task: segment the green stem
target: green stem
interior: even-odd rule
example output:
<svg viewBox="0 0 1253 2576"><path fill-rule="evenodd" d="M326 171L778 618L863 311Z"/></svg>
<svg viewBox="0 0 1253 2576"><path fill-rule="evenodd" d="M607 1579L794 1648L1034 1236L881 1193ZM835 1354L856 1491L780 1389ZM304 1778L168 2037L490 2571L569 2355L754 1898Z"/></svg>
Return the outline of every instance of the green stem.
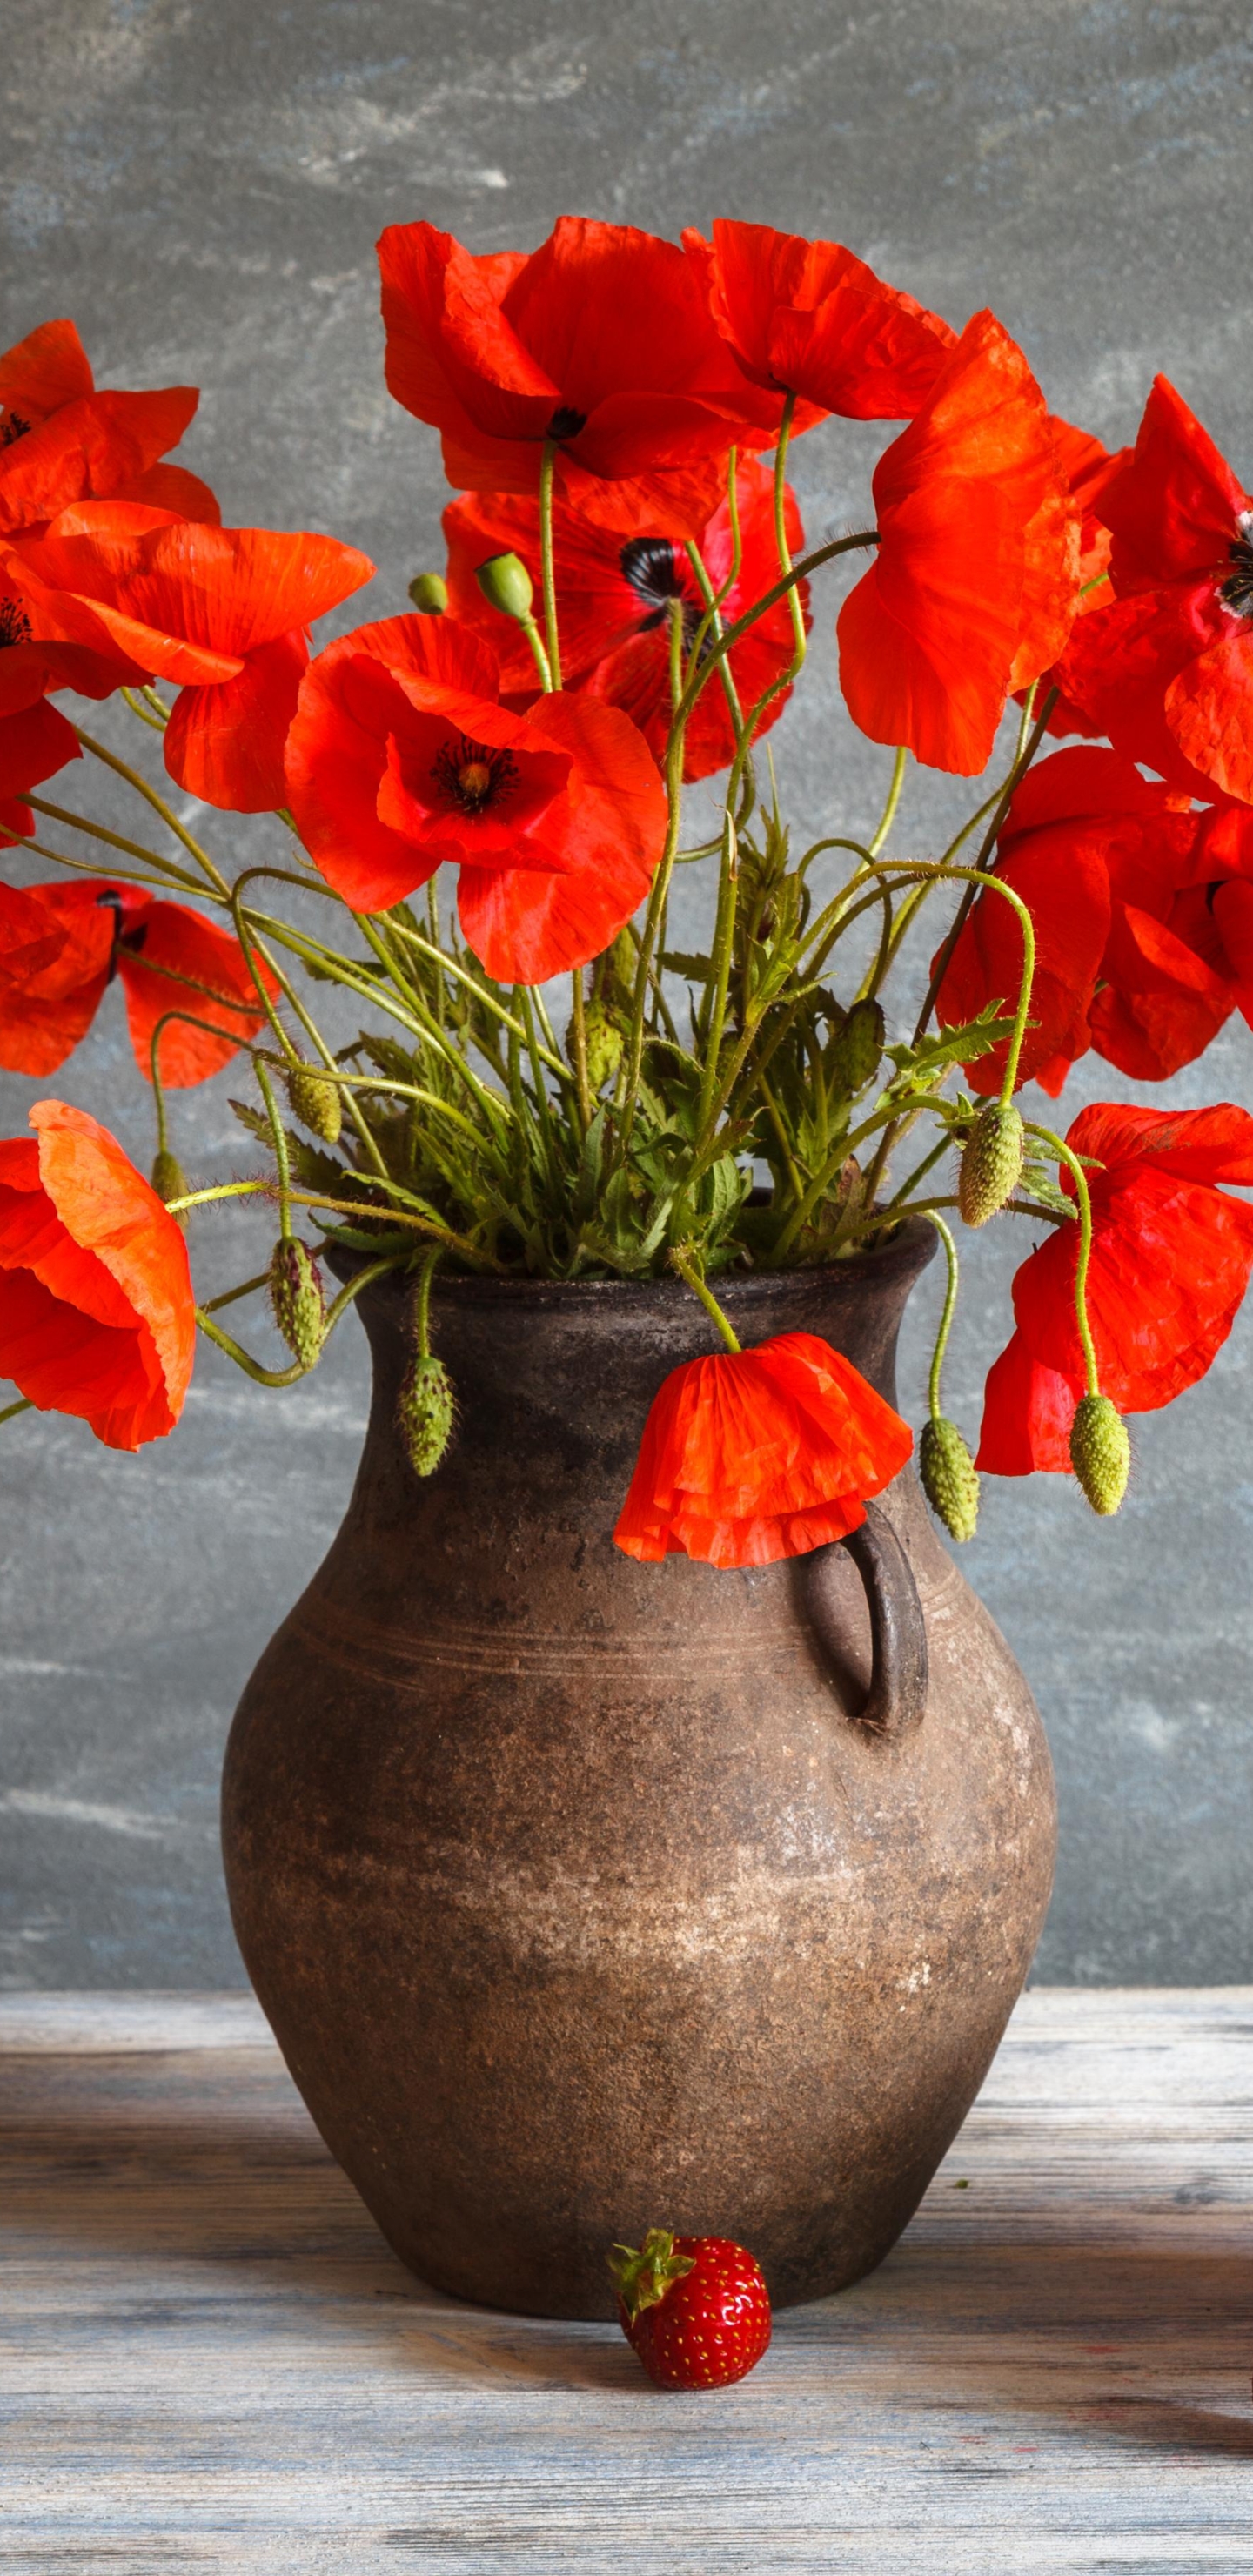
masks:
<svg viewBox="0 0 1253 2576"><path fill-rule="evenodd" d="M29 1410L34 1409L33 1400L22 1398L12 1403L0 1410L0 1423L5 1422Z"/></svg>
<svg viewBox="0 0 1253 2576"><path fill-rule="evenodd" d="M1086 1290L1092 1240L1092 1218L1089 1188L1083 1165L1067 1143L1047 1128L1034 1122L1027 1122L1027 1132L1041 1139L1069 1170L1075 1183L1080 1234L1074 1286L1074 1298L1077 1326L1085 1364L1087 1395L1095 1397L1101 1393L1098 1368L1087 1308Z"/></svg>
<svg viewBox="0 0 1253 2576"><path fill-rule="evenodd" d="M724 816L723 852L720 870L717 915L711 970L711 993L705 1057L696 1125L698 1151L707 1140L718 1084L719 1062L733 957L738 891L738 853L734 820L729 809Z"/></svg>
<svg viewBox="0 0 1253 2576"><path fill-rule="evenodd" d="M741 1345L722 1309L691 1261L681 1250L673 1249L669 1256L671 1265L700 1302L721 1336L729 1351L737 1356L740 1352Z"/></svg>
<svg viewBox="0 0 1253 2576"><path fill-rule="evenodd" d="M413 1310L413 1331L418 1357L424 1360L430 1358L429 1329L429 1313L431 1290L435 1271L444 1256L444 1247L436 1245L424 1256L420 1266Z"/></svg>
<svg viewBox="0 0 1253 2576"><path fill-rule="evenodd" d="M200 878L148 848L34 794L26 794L22 800L39 813L158 869L164 882L176 884L184 890L203 897L206 890ZM66 861L65 864L78 865L83 863ZM130 882L146 882L131 878Z"/></svg>
<svg viewBox="0 0 1253 2576"><path fill-rule="evenodd" d="M257 1055L254 1059L254 1071L266 1110L270 1126L279 1184L280 1231L283 1241L290 1240L292 1235L290 1198L291 1176L286 1134L276 1104L273 1089L263 1061Z"/></svg>
<svg viewBox="0 0 1253 2576"><path fill-rule="evenodd" d="M552 517L554 465L556 444L551 438L545 438L540 466L539 503L542 590L550 687L559 691L562 685L555 578Z"/></svg>
<svg viewBox="0 0 1253 2576"><path fill-rule="evenodd" d="M591 1124L592 1112L588 1068L587 1040L583 970L576 967L571 976L572 1015L571 1020L571 1047L576 1083L576 1096L581 1130L585 1135Z"/></svg>
<svg viewBox="0 0 1253 2576"><path fill-rule="evenodd" d="M686 717L681 697L672 720L665 756L665 768L668 811L666 839L650 896L640 943L629 1038L617 1100L619 1138L618 1166L625 1161L629 1148L641 1073L649 981L659 926L664 913L681 829L682 774ZM677 601L672 604L670 645L672 687L676 671L681 672L682 634L682 606Z"/></svg>
<svg viewBox="0 0 1253 2576"><path fill-rule="evenodd" d="M884 810L878 827L869 845L869 854L876 857L889 836L899 804L906 772L907 750L902 746L896 750L891 782Z"/></svg>
<svg viewBox="0 0 1253 2576"><path fill-rule="evenodd" d="M245 1297L269 1286L270 1274L268 1270L229 1290L204 1301L202 1312L212 1314Z"/></svg>
<svg viewBox="0 0 1253 2576"><path fill-rule="evenodd" d="M163 821L197 863L214 892L224 899L229 899L230 887L213 861L181 823L170 807L143 776L75 725L74 730L79 743L116 774L125 779Z"/></svg>
<svg viewBox="0 0 1253 2576"><path fill-rule="evenodd" d="M942 1367L957 1300L959 1280L958 1254L952 1233L945 1219L932 1208L925 1213L944 1244L947 1264L947 1284L945 1300L935 1342L928 1384L929 1410L933 1421L941 1419L940 1387Z"/></svg>
<svg viewBox="0 0 1253 2576"><path fill-rule="evenodd" d="M551 667L544 643L533 615L529 614L519 621L532 655L543 692L547 693L553 691L554 683Z"/></svg>
<svg viewBox="0 0 1253 2576"><path fill-rule="evenodd" d="M966 920L976 897L976 886L986 860L993 851L1014 793L1034 758L1043 738L1059 693L1055 687L1049 691L1042 710L1021 753L1016 758L998 798L971 873L976 882L969 884L938 954L915 1030L913 1043L918 1045L926 1028Z"/></svg>

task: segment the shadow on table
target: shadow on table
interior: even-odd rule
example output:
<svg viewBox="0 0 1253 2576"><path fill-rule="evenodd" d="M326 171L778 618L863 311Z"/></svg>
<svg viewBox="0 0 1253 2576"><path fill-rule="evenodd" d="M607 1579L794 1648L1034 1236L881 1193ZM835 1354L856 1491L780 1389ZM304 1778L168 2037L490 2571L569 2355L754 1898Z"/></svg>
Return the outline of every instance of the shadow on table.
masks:
<svg viewBox="0 0 1253 2576"><path fill-rule="evenodd" d="M284 2074L258 2052L216 2053L210 2101L201 2061L156 2059L6 2062L0 2116L0 2226L11 2287L24 2260L96 2266L105 2277L92 2296L116 2314L119 2330L141 2313L147 2333L224 2302L264 2301L269 2329L349 2338L422 2375L442 2372L486 2386L506 2382L652 2395L614 2326L510 2317L445 2296L405 2272L317 2135ZM1062 2224L1032 2243L1033 2212L1024 2208L1019 2233L1003 2207L985 2236L964 2231L960 2245L908 2234L883 2268L843 2297L781 2313L773 2361L808 2408L825 2399L836 2432L844 2384L862 2405L992 2413L1171 2452L1253 2458L1253 2420L1157 2395L1164 2364L1186 2385L1247 2368L1253 2360L1253 2254L1205 2247L1205 2210L1197 2209L1190 2239L1154 2243L1151 2223L1112 2217L1110 2242L1069 2241Z"/></svg>

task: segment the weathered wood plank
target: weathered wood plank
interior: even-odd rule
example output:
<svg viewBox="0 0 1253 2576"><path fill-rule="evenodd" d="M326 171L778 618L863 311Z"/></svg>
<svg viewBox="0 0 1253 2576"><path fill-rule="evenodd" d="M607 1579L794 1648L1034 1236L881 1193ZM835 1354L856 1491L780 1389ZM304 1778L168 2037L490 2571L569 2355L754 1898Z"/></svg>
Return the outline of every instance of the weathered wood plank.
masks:
<svg viewBox="0 0 1253 2576"><path fill-rule="evenodd" d="M0 2566L8 2576L117 2569L362 2576L414 2567L454 2576L732 2575L1045 2576L1110 2569L1178 2576L1253 2565L1253 2234L1253 1989L1190 1994L1034 1993L1026 1997L970 2121L905 2240L877 2275L841 2298L781 2316L767 2361L740 2389L683 2400L654 2393L614 2329L508 2318L445 2301L400 2270L317 2139L272 2048L237 1998L100 1998L4 1999L0 2007Z"/></svg>

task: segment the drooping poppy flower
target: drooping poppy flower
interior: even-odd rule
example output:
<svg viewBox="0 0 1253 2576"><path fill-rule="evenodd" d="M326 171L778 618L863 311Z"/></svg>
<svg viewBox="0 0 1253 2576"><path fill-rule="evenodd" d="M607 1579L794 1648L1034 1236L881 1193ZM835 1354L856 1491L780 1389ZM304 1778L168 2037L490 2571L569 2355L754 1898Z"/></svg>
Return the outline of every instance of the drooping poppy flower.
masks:
<svg viewBox="0 0 1253 2576"><path fill-rule="evenodd" d="M879 1492L904 1465L914 1445L908 1426L844 1357L815 1335L794 1331L735 1354L723 1352L684 1363L667 1376L650 1408L636 1468L614 1535L619 1548L646 1563L678 1552L722 1568L767 1564L840 1539L865 1521L864 1499Z"/></svg>
<svg viewBox="0 0 1253 2576"><path fill-rule="evenodd" d="M203 1029L176 1018L162 1031L159 1047L159 1077L168 1088L192 1087L215 1073L264 1022L251 974L237 941L185 905L150 897L142 888L78 878L16 889L0 885L0 1066L39 1078L56 1070L85 1036L115 974L123 987L132 1046L141 1074L151 1081L151 1043L159 1020L174 1010L208 1023ZM271 994L276 988L267 970L263 970Z"/></svg>
<svg viewBox="0 0 1253 2576"><path fill-rule="evenodd" d="M648 524L695 536L714 504L706 467L764 415L762 404L714 327L700 283L679 247L633 228L564 216L537 252L476 256L426 222L388 226L379 242L388 389L407 410L440 430L449 482L477 490L536 491L545 440L556 441L556 483L564 496L594 508L589 482L629 483Z"/></svg>
<svg viewBox="0 0 1253 2576"><path fill-rule="evenodd" d="M1145 780L1130 762L1110 750L1084 746L1061 751L1029 770L1012 801L998 844L996 874L1028 905L1038 946L1029 1026L1019 1062L1019 1076L1057 1094L1072 1063L1091 1047L1135 1078L1160 1079L1201 1052L1230 1013L1234 994L1206 956L1190 946L1179 915L1180 893L1191 881L1196 819L1165 786ZM961 933L937 1001L942 1026L959 1026L995 1000L1011 1011L1016 1004L1022 963L1021 930L1009 904L989 891L981 894ZM972 1087L985 1094L999 1091L1005 1060L1004 1043L966 1068Z"/></svg>
<svg viewBox="0 0 1253 2576"><path fill-rule="evenodd" d="M1083 1110L1067 1132L1071 1149L1101 1166L1087 1173L1094 1226L1086 1299L1102 1389L1122 1414L1157 1410L1204 1376L1231 1328L1253 1268L1253 1207L1226 1194L1218 1183L1253 1184L1253 1116L1229 1103L1190 1112L1160 1113L1128 1105L1096 1104ZM1016 1332L988 1375L978 1467L994 1473L1070 1472L1069 1430L1086 1378L1073 1301L1079 1226L1065 1223L1027 1258L1013 1280Z"/></svg>
<svg viewBox="0 0 1253 2576"><path fill-rule="evenodd" d="M930 766L970 776L986 766L1007 697L1058 658L1076 610L1079 516L1060 472L1042 396L1022 354L990 312L976 315L952 350L922 411L883 455L872 478L880 540L874 561L843 605L838 621L841 687L855 723L874 741L905 745Z"/></svg>
<svg viewBox="0 0 1253 2576"><path fill-rule="evenodd" d="M33 639L78 646L113 660L122 680L163 678L181 685L164 737L165 765L178 784L212 805L244 812L273 810L284 802L283 749L309 653L307 626L370 579L375 567L358 551L321 535L210 527L139 505L87 504L61 515L43 538L8 556L5 577L17 592Z"/></svg>
<svg viewBox="0 0 1253 2576"><path fill-rule="evenodd" d="M169 1432L180 1415L192 1370L196 1326L187 1248L179 1226L109 1132L83 1111L45 1100L29 1112L38 1139L0 1142L0 1371L36 1408L84 1418L104 1445L130 1451Z"/></svg>
<svg viewBox="0 0 1253 2576"><path fill-rule="evenodd" d="M786 394L796 395L793 430L801 431L829 412L859 419L911 419L927 399L958 334L909 295L884 284L867 265L840 244L781 233L765 226L718 219L709 243L695 230L684 231L683 245L705 292L716 327L752 384L774 400L765 416L777 430Z"/></svg>
<svg viewBox="0 0 1253 2576"><path fill-rule="evenodd" d="M186 386L139 393L96 391L92 368L71 320L45 323L0 357L0 533L35 532L65 507L89 498L135 500L215 523L219 508L209 487L186 469L158 462L180 441L198 405L198 392Z"/></svg>
<svg viewBox="0 0 1253 2576"><path fill-rule="evenodd" d="M1130 757L1143 760L1183 792L1208 797L1215 791L1253 803L1253 502L1175 389L1161 375L1154 381L1132 457L1100 496L1099 511L1113 538L1109 570L1114 599L1076 626L1058 675L1069 704Z"/></svg>
<svg viewBox="0 0 1253 2576"><path fill-rule="evenodd" d="M314 864L354 909L384 910L425 883L445 860L458 868L458 913L465 937L491 976L532 984L600 954L647 895L663 843L667 810L660 775L643 738L625 714L567 691L542 697L520 714L500 705L498 664L486 642L451 617L406 616L366 626L328 646L308 668L288 746L288 799Z"/></svg>
<svg viewBox="0 0 1253 2576"><path fill-rule="evenodd" d="M688 650L705 611L684 546L659 533L635 534L601 524L560 503L554 512L554 557L564 683L629 713L660 760L671 724L670 602L680 600ZM475 578L475 568L496 552L515 552L526 565L538 590L540 577L538 504L527 495L467 493L446 508L443 523L449 547L448 586L451 612L486 636L500 659L502 692L532 698L537 681L530 651L516 622L488 605ZM779 578L773 514L773 478L750 456L737 463L737 498L741 535L741 568L721 607L727 626ZM727 659L745 716L793 659L794 639L788 604L782 600L755 622ZM696 702L685 737L684 778L703 778L730 762L736 745L727 700L715 674ZM729 512L725 497L702 532L699 549L715 590L726 578L734 561ZM789 487L785 528L793 557L803 552L804 538L798 508ZM788 701L781 690L764 710L758 732L768 731ZM799 589L808 624L808 584Z"/></svg>
<svg viewBox="0 0 1253 2576"><path fill-rule="evenodd" d="M33 815L24 800L27 793L82 755L77 738L67 719L40 697L14 713L0 713L0 845L32 835Z"/></svg>

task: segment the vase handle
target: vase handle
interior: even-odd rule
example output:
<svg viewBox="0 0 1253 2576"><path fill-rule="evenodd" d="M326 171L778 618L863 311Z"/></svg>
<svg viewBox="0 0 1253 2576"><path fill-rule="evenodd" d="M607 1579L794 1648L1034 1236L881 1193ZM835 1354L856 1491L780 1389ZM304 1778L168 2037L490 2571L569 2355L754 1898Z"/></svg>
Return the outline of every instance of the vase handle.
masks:
<svg viewBox="0 0 1253 2576"><path fill-rule="evenodd" d="M854 1714L854 1723L878 1735L898 1739L914 1729L924 1716L928 1684L928 1651L923 1611L912 1569L900 1540L885 1514L873 1502L866 1502L864 1523L838 1543L854 1561L863 1584L870 1616L872 1644L872 1668L869 1688L862 1708ZM806 1558L809 1613L821 1644L827 1645L830 1630L821 1572L835 1547L823 1547Z"/></svg>

